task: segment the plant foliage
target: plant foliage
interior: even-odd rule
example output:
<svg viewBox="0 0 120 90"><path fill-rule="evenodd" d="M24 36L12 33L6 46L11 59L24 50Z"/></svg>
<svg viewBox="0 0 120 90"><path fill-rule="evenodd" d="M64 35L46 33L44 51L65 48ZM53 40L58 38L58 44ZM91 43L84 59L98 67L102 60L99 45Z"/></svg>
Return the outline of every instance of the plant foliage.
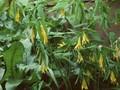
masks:
<svg viewBox="0 0 120 90"><path fill-rule="evenodd" d="M107 30L112 24L120 22L118 18L120 17L119 13L116 13L117 21L113 20L110 16L110 8L108 4L109 0L94 0L90 2L85 0L0 0L0 73L1 71L0 78L0 88L4 90L58 90L79 90L77 89L84 90L98 90L106 87L106 90L115 89L119 88L120 80L119 78L120 74L120 38L115 36L112 32L108 33ZM101 31L105 33L109 39L107 44L105 40L102 40L98 32L96 26L102 27Z"/></svg>

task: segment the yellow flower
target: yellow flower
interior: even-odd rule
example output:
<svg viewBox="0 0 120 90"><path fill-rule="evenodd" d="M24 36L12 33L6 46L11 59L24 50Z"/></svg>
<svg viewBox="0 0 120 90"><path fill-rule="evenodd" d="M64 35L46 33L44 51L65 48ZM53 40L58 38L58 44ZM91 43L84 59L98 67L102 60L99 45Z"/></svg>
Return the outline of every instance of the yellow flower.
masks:
<svg viewBox="0 0 120 90"><path fill-rule="evenodd" d="M61 16L65 16L65 10L64 9L60 9L60 14Z"/></svg>
<svg viewBox="0 0 120 90"><path fill-rule="evenodd" d="M95 62L95 55L90 55L89 58L92 62Z"/></svg>
<svg viewBox="0 0 120 90"><path fill-rule="evenodd" d="M42 73L46 73L48 71L48 67L44 64L41 64L41 65L40 69Z"/></svg>
<svg viewBox="0 0 120 90"><path fill-rule="evenodd" d="M19 8L16 12L15 19L15 21L19 23L20 21L20 15Z"/></svg>
<svg viewBox="0 0 120 90"><path fill-rule="evenodd" d="M90 71L88 70L87 69L86 75L90 78L92 78L92 75Z"/></svg>
<svg viewBox="0 0 120 90"><path fill-rule="evenodd" d="M77 62L80 63L84 60L81 54L81 53L78 52Z"/></svg>
<svg viewBox="0 0 120 90"><path fill-rule="evenodd" d="M76 45L74 49L79 49L83 48L81 44L81 38L79 37Z"/></svg>
<svg viewBox="0 0 120 90"><path fill-rule="evenodd" d="M40 29L41 29L39 34L41 39L45 45L46 44L48 43L48 38L47 34L43 25L41 23Z"/></svg>
<svg viewBox="0 0 120 90"><path fill-rule="evenodd" d="M82 41L82 45L84 45L90 42L89 39L85 33L86 32L83 32Z"/></svg>
<svg viewBox="0 0 120 90"><path fill-rule="evenodd" d="M104 68L103 63L104 65L104 61L103 56L104 55L100 54L99 61L99 67L103 70Z"/></svg>
<svg viewBox="0 0 120 90"><path fill-rule="evenodd" d="M35 40L35 33L33 28L32 27L31 39L32 44L34 44Z"/></svg>
<svg viewBox="0 0 120 90"><path fill-rule="evenodd" d="M58 48L64 47L65 45L65 43L63 42L59 44L57 45L59 45Z"/></svg>
<svg viewBox="0 0 120 90"><path fill-rule="evenodd" d="M88 90L87 82L86 82L84 78L82 81L81 89L84 90Z"/></svg>
<svg viewBox="0 0 120 90"><path fill-rule="evenodd" d="M120 55L120 50L116 45L115 49L115 53L114 56L118 62Z"/></svg>
<svg viewBox="0 0 120 90"><path fill-rule="evenodd" d="M110 76L111 83L116 83L117 81L115 75L113 71L111 71Z"/></svg>

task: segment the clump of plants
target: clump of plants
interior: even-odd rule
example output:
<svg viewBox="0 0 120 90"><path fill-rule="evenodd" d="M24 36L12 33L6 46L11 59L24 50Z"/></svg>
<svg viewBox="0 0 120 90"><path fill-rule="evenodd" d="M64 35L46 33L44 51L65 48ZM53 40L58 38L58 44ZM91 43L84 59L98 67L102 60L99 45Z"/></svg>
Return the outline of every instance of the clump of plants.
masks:
<svg viewBox="0 0 120 90"><path fill-rule="evenodd" d="M118 19L116 21L111 18L109 12L110 8L108 4L109 0L96 0L92 1L78 0L0 0L0 73L0 88L4 90L58 90L100 90L104 89L106 90L115 89L115 90L119 89L120 79L119 80L120 72L120 38L115 36L112 32L108 33L107 30L110 26L115 23L119 23ZM95 26L101 26L101 31L105 33L109 41L102 40ZM116 15L119 17L119 14Z"/></svg>

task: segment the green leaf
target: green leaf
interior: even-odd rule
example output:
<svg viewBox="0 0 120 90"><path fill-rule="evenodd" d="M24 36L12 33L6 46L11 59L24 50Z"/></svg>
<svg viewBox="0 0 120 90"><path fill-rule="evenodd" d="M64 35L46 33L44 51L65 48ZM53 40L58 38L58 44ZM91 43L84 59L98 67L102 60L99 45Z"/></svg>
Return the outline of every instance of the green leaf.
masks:
<svg viewBox="0 0 120 90"><path fill-rule="evenodd" d="M17 77L16 73L17 75L15 68L16 65L20 63L23 59L24 48L22 44L23 43L17 42L16 42L12 44L10 48L3 53L3 55L6 67L6 72L4 76L4 80L6 78L12 77L11 78L15 77L13 78Z"/></svg>
<svg viewBox="0 0 120 90"><path fill-rule="evenodd" d="M58 87L58 84L54 75L53 71L49 68L48 70L49 70L50 75L57 87Z"/></svg>
<svg viewBox="0 0 120 90"><path fill-rule="evenodd" d="M45 19L45 15L43 5L38 5L37 8L37 13L38 11L37 16L41 18L41 20L44 20Z"/></svg>
<svg viewBox="0 0 120 90"><path fill-rule="evenodd" d="M6 84L5 86L6 90L15 90L15 88L23 81L21 80L9 80Z"/></svg>
<svg viewBox="0 0 120 90"><path fill-rule="evenodd" d="M108 33L110 42L112 44L116 39L117 38L114 32L110 32Z"/></svg>
<svg viewBox="0 0 120 90"><path fill-rule="evenodd" d="M5 2L6 0L0 0L0 12L5 8L3 8L5 4Z"/></svg>
<svg viewBox="0 0 120 90"><path fill-rule="evenodd" d="M43 81L42 80L39 84L39 90L41 90L43 85Z"/></svg>
<svg viewBox="0 0 120 90"><path fill-rule="evenodd" d="M0 68L0 80L1 80L4 74L5 70L2 68ZM1 89L0 88L0 90L1 90Z"/></svg>
<svg viewBox="0 0 120 90"><path fill-rule="evenodd" d="M60 9L66 7L67 4L68 6L68 2L66 1L60 0L62 1L59 0L55 7L53 8L58 9Z"/></svg>
<svg viewBox="0 0 120 90"><path fill-rule="evenodd" d="M17 0L17 1L20 5L27 6L29 4L29 0Z"/></svg>
<svg viewBox="0 0 120 90"><path fill-rule="evenodd" d="M9 8L9 16L13 18L14 16L15 18L15 9L16 3L15 5L15 0L12 0L12 1Z"/></svg>
<svg viewBox="0 0 120 90"><path fill-rule="evenodd" d="M69 3L68 4L68 0L58 0L57 4L50 10L48 11L51 12L57 10L62 9L67 7Z"/></svg>
<svg viewBox="0 0 120 90"><path fill-rule="evenodd" d="M0 90L3 90L1 84L0 86Z"/></svg>

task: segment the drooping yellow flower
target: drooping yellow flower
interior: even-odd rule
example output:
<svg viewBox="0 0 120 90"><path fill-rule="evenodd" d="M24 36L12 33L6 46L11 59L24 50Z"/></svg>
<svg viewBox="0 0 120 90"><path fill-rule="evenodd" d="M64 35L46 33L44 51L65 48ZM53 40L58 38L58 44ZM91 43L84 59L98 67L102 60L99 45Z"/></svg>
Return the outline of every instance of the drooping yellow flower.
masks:
<svg viewBox="0 0 120 90"><path fill-rule="evenodd" d="M83 32L82 39L82 45L84 45L90 42L89 39L85 33L86 32Z"/></svg>
<svg viewBox="0 0 120 90"><path fill-rule="evenodd" d="M115 52L114 56L117 61L119 60L120 56L120 49L116 46L115 48Z"/></svg>
<svg viewBox="0 0 120 90"><path fill-rule="evenodd" d="M85 79L82 80L81 89L84 90L88 90L88 88L87 83Z"/></svg>
<svg viewBox="0 0 120 90"><path fill-rule="evenodd" d="M88 70L87 69L86 75L90 78L92 78L92 75L90 71Z"/></svg>
<svg viewBox="0 0 120 90"><path fill-rule="evenodd" d="M40 29L41 29L39 34L41 39L45 45L46 44L48 43L48 38L47 34L43 25L41 23Z"/></svg>
<svg viewBox="0 0 120 90"><path fill-rule="evenodd" d="M65 43L63 42L59 44L58 43L58 48L61 48L65 46Z"/></svg>
<svg viewBox="0 0 120 90"><path fill-rule="evenodd" d="M65 10L64 9L60 9L60 14L61 16L65 16Z"/></svg>
<svg viewBox="0 0 120 90"><path fill-rule="evenodd" d="M81 44L81 38L79 36L76 46L75 45L74 49L79 49L83 48Z"/></svg>
<svg viewBox="0 0 120 90"><path fill-rule="evenodd" d="M80 63L84 60L82 54L79 52L78 51L77 62Z"/></svg>
<svg viewBox="0 0 120 90"><path fill-rule="evenodd" d="M111 83L115 84L117 81L115 75L113 71L111 71L110 76Z"/></svg>
<svg viewBox="0 0 120 90"><path fill-rule="evenodd" d="M90 55L89 58L92 62L95 62L95 55Z"/></svg>
<svg viewBox="0 0 120 90"><path fill-rule="evenodd" d="M19 23L20 21L20 14L19 9L17 9L15 17L15 21Z"/></svg>
<svg viewBox="0 0 120 90"><path fill-rule="evenodd" d="M48 71L48 67L44 64L41 64L40 70L42 73L46 73Z"/></svg>
<svg viewBox="0 0 120 90"><path fill-rule="evenodd" d="M32 44L34 44L35 40L35 33L33 28L32 27L31 39Z"/></svg>
<svg viewBox="0 0 120 90"><path fill-rule="evenodd" d="M99 66L103 71L104 67L104 61L103 56L104 55L100 54L99 61Z"/></svg>

